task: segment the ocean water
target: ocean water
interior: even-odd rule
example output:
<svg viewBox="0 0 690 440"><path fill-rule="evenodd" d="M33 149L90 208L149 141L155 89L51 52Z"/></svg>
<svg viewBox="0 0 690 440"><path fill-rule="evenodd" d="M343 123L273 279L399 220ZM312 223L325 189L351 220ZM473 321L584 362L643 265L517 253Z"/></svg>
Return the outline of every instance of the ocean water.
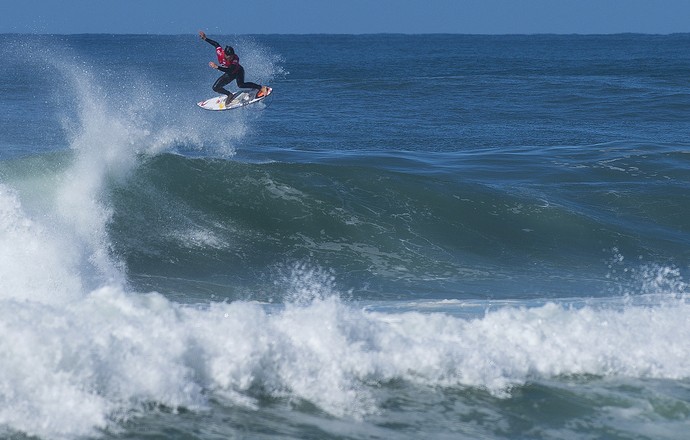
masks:
<svg viewBox="0 0 690 440"><path fill-rule="evenodd" d="M690 51L690 35L530 36L399 35L211 36L236 47L249 80L273 86L274 96L255 106L228 112L204 112L194 104L211 96L213 49L193 35L3 35L0 43L0 438L51 439L683 439L690 428Z"/></svg>

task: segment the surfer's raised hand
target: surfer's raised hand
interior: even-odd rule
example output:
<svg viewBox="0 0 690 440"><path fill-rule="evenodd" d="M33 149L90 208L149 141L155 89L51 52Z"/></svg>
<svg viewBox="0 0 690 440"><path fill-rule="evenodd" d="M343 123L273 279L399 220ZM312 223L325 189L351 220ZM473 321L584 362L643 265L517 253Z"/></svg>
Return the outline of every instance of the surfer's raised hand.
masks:
<svg viewBox="0 0 690 440"><path fill-rule="evenodd" d="M206 36L205 32L201 31L199 31L199 37L200 35L201 39L206 40Z"/></svg>

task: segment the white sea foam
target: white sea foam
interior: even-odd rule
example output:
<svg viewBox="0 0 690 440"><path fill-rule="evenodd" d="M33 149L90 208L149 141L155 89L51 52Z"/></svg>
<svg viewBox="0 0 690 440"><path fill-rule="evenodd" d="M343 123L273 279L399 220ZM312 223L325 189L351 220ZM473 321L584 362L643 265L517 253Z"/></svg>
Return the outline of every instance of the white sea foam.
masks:
<svg viewBox="0 0 690 440"><path fill-rule="evenodd" d="M0 302L0 349L5 354L0 360L0 399L0 423L30 434L50 438L89 434L141 409L146 402L198 410L205 407L209 394L233 404L252 407L258 395L304 399L337 416L359 418L377 412L376 385L396 380L429 387L478 387L500 396L509 394L512 387L534 380L582 374L618 377L683 379L690 377L690 306L677 299L667 305L606 308L583 307L576 309L554 303L532 308L506 307L472 319L462 319L443 313L384 313L367 311L332 296L322 297L324 287L314 284L313 300L276 309L250 302L216 303L202 308L178 305L157 294L133 294L114 286L100 288L77 300L57 305L3 298ZM305 292L305 282L297 282Z"/></svg>

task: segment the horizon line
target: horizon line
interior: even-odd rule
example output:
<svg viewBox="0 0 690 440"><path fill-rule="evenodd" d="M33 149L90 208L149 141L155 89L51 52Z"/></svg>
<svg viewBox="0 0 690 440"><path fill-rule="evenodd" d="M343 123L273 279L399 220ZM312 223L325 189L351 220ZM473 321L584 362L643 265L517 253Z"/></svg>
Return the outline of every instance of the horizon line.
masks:
<svg viewBox="0 0 690 440"><path fill-rule="evenodd" d="M664 33L642 32L613 32L609 33L551 32L517 33L473 33L451 32L417 32L413 33L401 32L365 32L357 33L335 32L331 33L319 32L293 33L241 33L219 34L220 35L242 35L289 36L357 36L390 35L418 36L431 35L485 36L604 36L627 35L664 36L683 35L690 34L690 30L686 32L672 32ZM25 35L48 36L74 36L87 35L158 36L173 36L194 35L194 33L136 33L114 32L75 32L71 33L57 32L0 32L0 35Z"/></svg>

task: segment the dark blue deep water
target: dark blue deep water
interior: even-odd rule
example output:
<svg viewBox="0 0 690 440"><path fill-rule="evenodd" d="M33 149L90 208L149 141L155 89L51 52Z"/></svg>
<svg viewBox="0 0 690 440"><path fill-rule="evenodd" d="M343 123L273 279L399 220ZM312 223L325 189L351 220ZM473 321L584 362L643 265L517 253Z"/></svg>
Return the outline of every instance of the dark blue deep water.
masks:
<svg viewBox="0 0 690 440"><path fill-rule="evenodd" d="M206 112L194 104L212 96L214 50L196 36L87 35L51 36L0 34L0 382L0 434L1 438L296 439L443 439L684 438L690 426L690 121L690 35L528 36L398 35L208 36L235 47L250 81L271 85L275 94L258 105L225 112Z"/></svg>

